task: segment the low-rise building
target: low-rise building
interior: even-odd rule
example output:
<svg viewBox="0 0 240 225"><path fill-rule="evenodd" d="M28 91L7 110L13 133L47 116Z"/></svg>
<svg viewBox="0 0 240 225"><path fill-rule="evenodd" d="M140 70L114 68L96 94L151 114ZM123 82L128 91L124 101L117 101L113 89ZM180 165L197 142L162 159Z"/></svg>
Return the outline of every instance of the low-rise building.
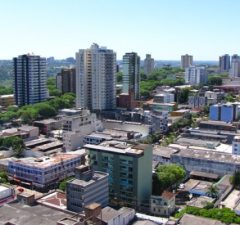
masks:
<svg viewBox="0 0 240 225"><path fill-rule="evenodd" d="M175 194L171 192L165 191L164 191L161 196L156 196L152 195L150 199L150 204L151 210L150 210L152 214L159 216L164 216L169 217L175 210Z"/></svg>
<svg viewBox="0 0 240 225"><path fill-rule="evenodd" d="M71 211L79 212L83 211L84 206L91 204L95 202L99 204L103 207L106 207L108 204L108 174L103 172L94 171L91 167L83 165L75 168L75 174L76 178L67 182L66 192L67 194L67 209Z"/></svg>
<svg viewBox="0 0 240 225"><path fill-rule="evenodd" d="M171 103L175 102L174 97L175 97L174 94L166 92L161 93L157 94L154 96L154 100L153 101L157 103Z"/></svg>
<svg viewBox="0 0 240 225"><path fill-rule="evenodd" d="M192 224L197 225L226 225L226 224L221 222L217 220L206 218L193 215L185 214L183 216L177 224L178 225L194 225Z"/></svg>
<svg viewBox="0 0 240 225"><path fill-rule="evenodd" d="M240 169L240 156L227 153L218 152L210 150L202 150L189 148L187 149L183 149L171 155L171 161L172 163L176 163L181 165L189 172L193 171L197 171L217 174L222 176L228 174L232 174L236 171Z"/></svg>
<svg viewBox="0 0 240 225"><path fill-rule="evenodd" d="M39 129L41 133L47 135L45 134L49 134L52 130L56 130L61 128L62 126L61 121L50 118L51 119L38 120L40 121L34 121L34 126L39 128Z"/></svg>
<svg viewBox="0 0 240 225"><path fill-rule="evenodd" d="M240 136L235 136L232 143L232 152L233 154L240 155Z"/></svg>
<svg viewBox="0 0 240 225"><path fill-rule="evenodd" d="M151 133L159 132L162 133L166 133L168 130L168 112L159 112L155 111L151 113Z"/></svg>
<svg viewBox="0 0 240 225"><path fill-rule="evenodd" d="M0 95L0 106L3 106L1 107L6 108L11 105L15 105L15 102L14 95L12 94L8 95Z"/></svg>
<svg viewBox="0 0 240 225"><path fill-rule="evenodd" d="M52 186L55 186L57 182L58 182L69 176L73 175L74 169L77 166L83 163L85 159L85 152L81 150L81 153L60 153L50 157L30 158L32 157L21 159L14 159L9 162L8 166L8 170L9 178L18 182L23 182L31 186L42 189L46 189Z"/></svg>
<svg viewBox="0 0 240 225"><path fill-rule="evenodd" d="M63 125L63 148L67 151L75 150L76 149L83 146L84 142L83 141L85 136L92 133L94 131L103 130L101 121L97 120L96 115L91 113L89 110L83 109L63 109L65 110L61 110L62 115L63 115L62 119Z"/></svg>

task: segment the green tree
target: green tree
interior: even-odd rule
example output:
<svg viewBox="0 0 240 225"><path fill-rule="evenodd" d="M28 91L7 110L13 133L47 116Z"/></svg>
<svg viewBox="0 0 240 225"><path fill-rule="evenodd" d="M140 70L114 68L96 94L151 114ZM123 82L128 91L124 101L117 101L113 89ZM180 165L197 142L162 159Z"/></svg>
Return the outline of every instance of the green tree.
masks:
<svg viewBox="0 0 240 225"><path fill-rule="evenodd" d="M170 164L168 165L161 165L157 168L155 173L153 177L153 194L157 194L157 195L161 194L162 191L182 181L186 174L185 170L180 166L176 164Z"/></svg>
<svg viewBox="0 0 240 225"><path fill-rule="evenodd" d="M235 102L235 96L231 94L227 94L225 97L225 101L228 102Z"/></svg>
<svg viewBox="0 0 240 225"><path fill-rule="evenodd" d="M214 76L209 76L208 79L208 85L222 85L222 77L221 77L217 75L212 75Z"/></svg>
<svg viewBox="0 0 240 225"><path fill-rule="evenodd" d="M177 95L177 101L179 104L186 103L188 102L188 98L191 88L184 88L178 92Z"/></svg>
<svg viewBox="0 0 240 225"><path fill-rule="evenodd" d="M231 184L235 187L234 188L240 189L240 171L235 171L235 172L231 178L230 179Z"/></svg>
<svg viewBox="0 0 240 225"><path fill-rule="evenodd" d="M73 179L73 177L70 177L66 178L60 182L58 188L63 191L66 191L67 182L72 179Z"/></svg>
<svg viewBox="0 0 240 225"><path fill-rule="evenodd" d="M123 77L123 73L119 71L119 72L116 73L117 81L117 83L122 83Z"/></svg>
<svg viewBox="0 0 240 225"><path fill-rule="evenodd" d="M209 188L207 193L210 197L215 198L217 198L219 193L219 191L218 187L214 184L212 184Z"/></svg>
<svg viewBox="0 0 240 225"><path fill-rule="evenodd" d="M0 183L6 184L7 182L8 184L8 177L6 172L2 170L0 170Z"/></svg>

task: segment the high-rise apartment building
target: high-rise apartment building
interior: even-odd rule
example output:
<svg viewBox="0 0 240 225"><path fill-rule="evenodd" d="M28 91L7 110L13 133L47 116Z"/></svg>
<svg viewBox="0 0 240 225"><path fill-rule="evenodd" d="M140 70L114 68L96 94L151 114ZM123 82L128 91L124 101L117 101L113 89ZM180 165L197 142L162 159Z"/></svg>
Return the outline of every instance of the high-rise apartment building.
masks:
<svg viewBox="0 0 240 225"><path fill-rule="evenodd" d="M223 55L219 57L219 66L220 72L228 72L230 68L230 56L228 54L224 54L226 55Z"/></svg>
<svg viewBox="0 0 240 225"><path fill-rule="evenodd" d="M27 55L21 55L17 57L13 58L14 68L14 93L16 105L24 105L37 103L46 100L48 96L47 86L46 83L47 79L46 68L46 59L36 55L25 54Z"/></svg>
<svg viewBox="0 0 240 225"><path fill-rule="evenodd" d="M133 94L134 100L139 100L140 98L140 58L137 54L137 53L132 52L130 53L126 53L123 57L123 93Z"/></svg>
<svg viewBox="0 0 240 225"><path fill-rule="evenodd" d="M187 55L182 55L181 58L181 68L184 69L189 67L193 65L193 56L191 55L185 54Z"/></svg>
<svg viewBox="0 0 240 225"><path fill-rule="evenodd" d="M112 109L116 107L116 91L115 87L116 79L116 53L104 47L100 47L96 44L94 44L88 49L80 49L76 54L76 106L81 108L86 107L92 110L103 110Z"/></svg>
<svg viewBox="0 0 240 225"><path fill-rule="evenodd" d="M92 144L86 144L84 147L88 150L90 157L90 161L94 170L105 172L109 173L109 194L110 200L112 204L116 204L134 207L134 208L141 205L148 204L152 190L152 145L128 143L121 141L115 141L105 141L100 144L96 145Z"/></svg>
<svg viewBox="0 0 240 225"><path fill-rule="evenodd" d="M229 72L229 73L231 77L240 77L240 56L236 55L233 55L232 57L231 64L231 68Z"/></svg>
<svg viewBox="0 0 240 225"><path fill-rule="evenodd" d="M154 59L150 57L152 56L150 54L146 54L146 57L144 61L144 72L148 77L154 69Z"/></svg>
<svg viewBox="0 0 240 225"><path fill-rule="evenodd" d="M185 82L188 84L192 85L196 85L205 84L207 81L208 77L207 72L205 67L193 66L192 66L185 69Z"/></svg>
<svg viewBox="0 0 240 225"><path fill-rule="evenodd" d="M63 69L62 69L60 73L57 74L56 79L56 85L59 90L64 94L65 93L71 92L76 94L76 69L74 68L68 68L70 69L65 68Z"/></svg>

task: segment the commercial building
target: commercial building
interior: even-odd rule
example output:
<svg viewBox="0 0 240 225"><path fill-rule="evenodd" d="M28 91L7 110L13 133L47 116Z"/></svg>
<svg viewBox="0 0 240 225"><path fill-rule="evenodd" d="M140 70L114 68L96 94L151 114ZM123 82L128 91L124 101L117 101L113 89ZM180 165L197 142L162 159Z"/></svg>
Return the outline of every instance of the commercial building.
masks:
<svg viewBox="0 0 240 225"><path fill-rule="evenodd" d="M140 57L134 52L130 52L132 53L126 53L123 57L123 93L132 94L133 94L134 100L139 100L140 98Z"/></svg>
<svg viewBox="0 0 240 225"><path fill-rule="evenodd" d="M85 152L82 151L81 153L60 153L50 157L31 158L17 159L9 161L8 168L8 173L11 179L21 183L22 182L31 186L42 189L46 189L52 186L55 186L57 182L58 182L69 176L73 175L74 168L79 165L84 161L85 157Z"/></svg>
<svg viewBox="0 0 240 225"><path fill-rule="evenodd" d="M230 69L230 56L227 54L220 56L219 59L219 66L220 72L228 72Z"/></svg>
<svg viewBox="0 0 240 225"><path fill-rule="evenodd" d="M149 76L154 69L154 59L150 57L152 56L150 54L146 54L146 58L144 60L144 74L148 76Z"/></svg>
<svg viewBox="0 0 240 225"><path fill-rule="evenodd" d="M233 154L240 155L240 136L235 136L232 143L232 152Z"/></svg>
<svg viewBox="0 0 240 225"><path fill-rule="evenodd" d="M185 69L193 65L193 56L191 55L185 54L187 55L182 55L181 58L181 68L184 69Z"/></svg>
<svg viewBox="0 0 240 225"><path fill-rule="evenodd" d="M106 207L108 204L108 174L103 172L94 171L90 166L83 165L75 168L75 178L67 182L66 190L67 198L67 209L71 211L78 212L82 212L85 206L90 204L95 203L101 204L101 207Z"/></svg>
<svg viewBox="0 0 240 225"><path fill-rule="evenodd" d="M34 126L39 128L39 131L43 134L45 135L50 133L52 130L56 130L61 128L62 126L62 122L60 120L56 120L51 118L50 119L46 119L37 121L34 121Z"/></svg>
<svg viewBox="0 0 240 225"><path fill-rule="evenodd" d="M75 68L71 68L67 69L65 68L61 70L61 72L57 74L56 79L56 85L60 92L64 94L65 93L71 92L75 94L76 94L76 70Z"/></svg>
<svg viewBox="0 0 240 225"><path fill-rule="evenodd" d="M240 169L240 157L238 156L227 153L222 153L211 150L202 150L191 148L187 148L189 149L183 149L171 155L171 161L172 163L176 163L182 165L188 172L195 171L217 174L221 176L228 174L232 174L236 171Z"/></svg>
<svg viewBox="0 0 240 225"><path fill-rule="evenodd" d="M15 101L16 105L20 105L20 106L24 105L37 103L46 100L48 96L47 86L46 83L47 79L46 66L46 59L36 55L32 55L28 54L29 55L21 55L17 57L13 58L14 68L14 91Z"/></svg>
<svg viewBox="0 0 240 225"><path fill-rule="evenodd" d="M87 144L84 146L88 151L90 156L90 160L94 170L105 172L109 173L109 191L110 203L114 205L128 205L134 207L139 207L145 204L149 204L149 201L152 190L152 146L143 144L131 144L126 142L118 141L105 141L98 145Z"/></svg>
<svg viewBox="0 0 240 225"><path fill-rule="evenodd" d="M192 85L196 85L205 84L207 81L208 77L207 72L205 67L201 66L191 66L185 69L185 82L188 84Z"/></svg>
<svg viewBox="0 0 240 225"><path fill-rule="evenodd" d="M6 108L11 105L15 105L15 102L14 95L12 94L8 95L0 95L0 106L4 108Z"/></svg>
<svg viewBox="0 0 240 225"><path fill-rule="evenodd" d="M91 110L103 110L114 109L116 106L116 89L115 85L116 75L116 53L104 47L100 47L96 44L94 44L88 49L80 49L76 54L76 106L82 108L87 108Z"/></svg>
<svg viewBox="0 0 240 225"><path fill-rule="evenodd" d="M83 146L83 140L85 136L93 132L93 131L97 131L102 129L102 126L101 121L97 120L96 115L90 112L89 110L85 109L63 109L65 110L61 110L62 115L63 133L62 135L63 139L64 148L66 151L70 151L78 148Z"/></svg>

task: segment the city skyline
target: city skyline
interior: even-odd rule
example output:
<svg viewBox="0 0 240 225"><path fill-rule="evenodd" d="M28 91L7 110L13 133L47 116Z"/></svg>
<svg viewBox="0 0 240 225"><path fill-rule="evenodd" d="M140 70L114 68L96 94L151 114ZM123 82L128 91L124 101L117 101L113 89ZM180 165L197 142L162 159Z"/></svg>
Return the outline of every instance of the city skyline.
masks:
<svg viewBox="0 0 240 225"><path fill-rule="evenodd" d="M148 52L151 56L157 60L180 60L181 55L186 54L194 55L194 60L212 60L217 61L219 56L226 53L230 55L240 52L239 47L236 47L235 38L240 32L232 26L233 21L238 21L240 18L238 11L240 4L237 0L227 1L208 0L198 1L192 1L188 0L180 1L176 0L166 1L148 1L144 0L140 1L135 0L131 1L124 0L120 2L107 0L103 1L89 0L91 1L79 1L75 0L67 1L51 1L44 0L40 2L34 2L27 0L23 2L18 0L10 2L6 1L1 3L0 25L3 31L1 38L1 46L0 59L11 59L15 56L31 52L46 57L54 56L56 58L60 59L68 57L75 57L75 53L80 49L86 48L93 43L97 43L101 46L105 46L114 50L117 54L117 59L121 59L126 52L136 52L143 60Z"/></svg>

